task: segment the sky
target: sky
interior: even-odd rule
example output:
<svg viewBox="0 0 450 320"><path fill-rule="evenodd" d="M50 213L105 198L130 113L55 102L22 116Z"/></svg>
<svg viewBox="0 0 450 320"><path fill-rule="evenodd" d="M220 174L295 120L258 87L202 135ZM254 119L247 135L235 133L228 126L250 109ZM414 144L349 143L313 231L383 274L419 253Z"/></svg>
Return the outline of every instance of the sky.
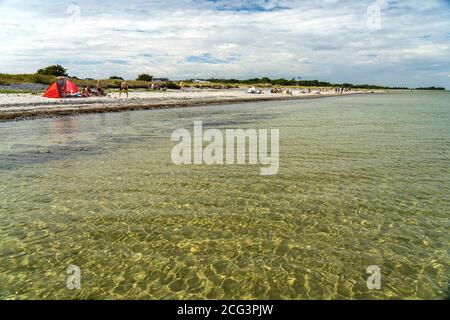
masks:
<svg viewBox="0 0 450 320"><path fill-rule="evenodd" d="M115 74L131 80L141 73L174 79L207 78L233 78L242 79L258 77L314 79L338 83L373 84L415 87L436 85L450 88L450 0L228 0L146 0L93 1L87 0L62 1L56 0L23 1L19 0L0 0L0 73L32 73L45 65L60 64L67 68L70 75L82 78L107 78Z"/></svg>

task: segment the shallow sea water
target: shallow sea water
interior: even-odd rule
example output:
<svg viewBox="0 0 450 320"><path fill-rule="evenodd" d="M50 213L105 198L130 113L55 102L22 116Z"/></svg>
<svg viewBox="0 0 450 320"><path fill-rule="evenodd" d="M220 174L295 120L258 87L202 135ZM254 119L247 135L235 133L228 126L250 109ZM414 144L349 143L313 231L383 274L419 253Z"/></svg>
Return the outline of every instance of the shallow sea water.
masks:
<svg viewBox="0 0 450 320"><path fill-rule="evenodd" d="M104 114L14 122L0 124L0 299L369 299L444 299L449 297L450 197L450 93L403 93L282 102L272 102ZM280 128L280 172L274 176L259 176L260 166L241 165L211 166L177 166L171 163L171 133L178 128L192 129L194 120L202 120L205 128ZM81 290L67 290L65 269L72 264L81 267ZM381 269L382 290L368 290L366 283L368 265L378 265Z"/></svg>

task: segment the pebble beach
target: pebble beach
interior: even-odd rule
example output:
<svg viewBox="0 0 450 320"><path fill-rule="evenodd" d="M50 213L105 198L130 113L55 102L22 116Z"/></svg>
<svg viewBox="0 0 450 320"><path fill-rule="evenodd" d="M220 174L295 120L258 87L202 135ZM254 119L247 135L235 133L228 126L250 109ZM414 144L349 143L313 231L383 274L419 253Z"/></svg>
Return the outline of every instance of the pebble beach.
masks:
<svg viewBox="0 0 450 320"><path fill-rule="evenodd" d="M249 102L275 100L286 100L305 99L338 96L334 91L313 91L309 94L299 90L294 90L291 95L271 93L269 89L260 94L248 94L245 88L232 90L170 90L165 92L161 91L131 91L128 98L124 94L120 97L118 92L114 92L102 97L49 99L36 94L25 93L9 94L0 94L0 121L26 119L40 117L88 113L112 112L130 110L138 110L164 108L182 107L211 104ZM342 95L360 94L367 93L362 91L349 91Z"/></svg>

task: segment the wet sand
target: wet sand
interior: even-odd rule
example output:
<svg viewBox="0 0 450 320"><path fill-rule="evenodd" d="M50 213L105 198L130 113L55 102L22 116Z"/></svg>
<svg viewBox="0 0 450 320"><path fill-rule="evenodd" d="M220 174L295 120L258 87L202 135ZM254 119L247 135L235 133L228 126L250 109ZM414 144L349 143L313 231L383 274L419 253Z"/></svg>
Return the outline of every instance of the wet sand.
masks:
<svg viewBox="0 0 450 320"><path fill-rule="evenodd" d="M263 94L249 94L244 90L195 90L197 91L137 92L130 92L129 97L119 97L119 93L112 93L105 97L50 99L30 94L0 94L0 121L6 121L44 117L63 116L90 113L119 112L124 111L169 108L199 106L215 104L223 104L278 100L293 100L340 96L333 91L317 93L304 93L294 90L293 95L279 94L273 94L265 90ZM345 92L344 95L361 94L367 93L362 91Z"/></svg>

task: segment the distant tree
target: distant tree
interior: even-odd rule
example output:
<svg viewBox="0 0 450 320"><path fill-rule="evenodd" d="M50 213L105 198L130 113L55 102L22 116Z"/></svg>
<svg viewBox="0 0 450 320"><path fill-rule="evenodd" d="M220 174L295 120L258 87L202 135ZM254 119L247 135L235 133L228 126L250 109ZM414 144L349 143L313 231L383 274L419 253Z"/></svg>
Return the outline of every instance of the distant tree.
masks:
<svg viewBox="0 0 450 320"><path fill-rule="evenodd" d="M43 68L38 70L37 73L38 74L42 74L56 76L68 76L67 71L68 70L62 67L62 66L58 64L59 65L54 65Z"/></svg>
<svg viewBox="0 0 450 320"><path fill-rule="evenodd" d="M113 80L124 80L122 77L118 76L112 76L108 79Z"/></svg>
<svg viewBox="0 0 450 320"><path fill-rule="evenodd" d="M284 78L278 79L271 79L267 77L257 78L243 80L233 79L215 79L217 78L208 79L208 81L214 83L237 84L255 85L266 84L270 84L274 86L294 86L317 87L344 87L348 88L371 89L406 89L408 88L394 87L392 88L381 86L365 84L361 85L355 85L350 83L338 84L333 84L333 83L315 80L301 80L299 77L297 81L295 78L290 80ZM429 87L431 88L419 88L416 90L445 90L445 88Z"/></svg>
<svg viewBox="0 0 450 320"><path fill-rule="evenodd" d="M416 90L439 90L443 91L446 89L443 87L437 87L433 86L431 87L426 87L416 88Z"/></svg>
<svg viewBox="0 0 450 320"><path fill-rule="evenodd" d="M153 76L148 74L139 74L136 80L141 81L146 81L151 82L153 80Z"/></svg>
<svg viewBox="0 0 450 320"><path fill-rule="evenodd" d="M177 90L181 89L181 86L171 81L166 84L166 85L168 89L173 89Z"/></svg>

